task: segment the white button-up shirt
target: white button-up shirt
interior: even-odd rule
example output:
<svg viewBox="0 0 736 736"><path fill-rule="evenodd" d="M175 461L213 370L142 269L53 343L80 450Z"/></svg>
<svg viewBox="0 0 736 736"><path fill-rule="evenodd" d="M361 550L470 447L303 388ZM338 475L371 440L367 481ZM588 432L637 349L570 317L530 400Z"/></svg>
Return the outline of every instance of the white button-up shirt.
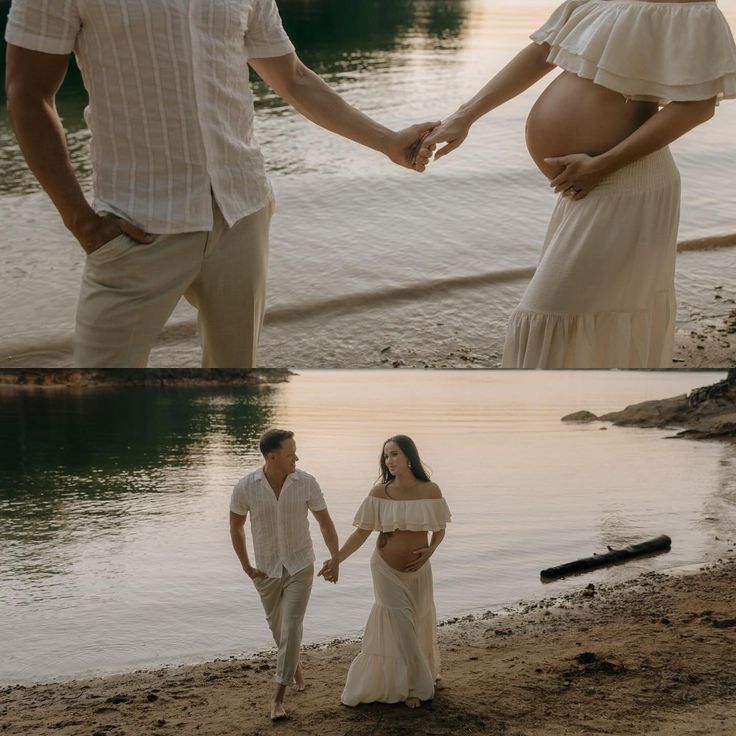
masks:
<svg viewBox="0 0 736 736"><path fill-rule="evenodd" d="M235 486L232 493L230 511L246 517L249 512L256 567L271 578L280 578L284 567L291 576L316 561L309 531L308 510L316 512L327 508L323 494L315 478L309 474L299 469L287 477L277 499L261 467L242 478Z"/></svg>
<svg viewBox="0 0 736 736"><path fill-rule="evenodd" d="M264 160L253 137L253 102L248 83L248 58L282 56L295 50L282 26L275 0L13 0L6 30L6 42L28 49L54 54L75 53L91 101L84 116L90 130L95 211L114 213L155 234L212 230L212 193L229 225L263 208L274 196L265 173Z"/></svg>

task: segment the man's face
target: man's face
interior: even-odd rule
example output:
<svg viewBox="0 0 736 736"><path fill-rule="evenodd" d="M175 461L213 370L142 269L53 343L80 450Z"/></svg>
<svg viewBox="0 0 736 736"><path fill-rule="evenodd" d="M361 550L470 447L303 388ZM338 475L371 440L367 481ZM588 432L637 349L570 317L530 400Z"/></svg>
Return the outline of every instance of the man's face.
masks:
<svg viewBox="0 0 736 736"><path fill-rule="evenodd" d="M279 449L269 454L269 458L276 469L282 473L288 475L295 471L298 458L296 451L295 439L291 438L283 441Z"/></svg>

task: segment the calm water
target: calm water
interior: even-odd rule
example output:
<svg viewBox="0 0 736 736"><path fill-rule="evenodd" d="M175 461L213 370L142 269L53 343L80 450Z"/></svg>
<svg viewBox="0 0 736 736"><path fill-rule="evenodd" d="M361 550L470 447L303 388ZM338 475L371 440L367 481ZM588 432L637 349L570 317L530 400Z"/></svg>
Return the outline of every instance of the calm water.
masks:
<svg viewBox="0 0 736 736"><path fill-rule="evenodd" d="M526 374L503 372L374 372L307 372L282 385L265 389L42 391L1 390L0 531L0 682L37 680L226 656L270 646L258 599L231 550L227 522L229 495L236 480L258 463L256 439L266 426L288 426L296 431L301 466L319 478L341 538L350 533L353 514L375 478L381 442L392 433L412 434L454 512L447 537L433 561L438 612L441 618L553 595L592 582L611 582L646 571L673 568L713 558L736 523L736 446L727 444L668 440L669 432L560 423L560 416L583 407L599 413L641 400L678 394L721 378L719 373L604 373ZM372 599L368 568L371 540L344 565L337 588L317 580L305 625L305 641L321 641L361 631ZM605 549L662 534L673 537L671 553L546 586L539 581L539 570ZM311 525L319 560L327 555L316 525Z"/></svg>
<svg viewBox="0 0 736 736"><path fill-rule="evenodd" d="M269 289L269 310L288 310L295 334L315 301L366 293L386 295L386 310L370 317L381 330L398 330L399 338L410 343L417 329L402 329L390 312L392 288L481 273L501 278L478 306L469 291L452 290L438 326L437 293L419 290L402 303L419 310L419 332L432 331L440 341L452 336L455 325L465 323L469 308L482 318L485 355L499 354L505 322L536 262L554 198L526 154L522 125L545 81L476 124L465 146L422 176L399 170L379 155L329 134L305 121L256 80L257 131L280 202L274 223ZM284 23L304 60L352 103L389 126L400 127L414 122L445 117L485 82L520 48L557 3L537 0L279 0ZM37 193L2 115L0 119L0 219L3 223L0 263L4 276L0 299L0 358L14 355L14 364L67 364L82 257L43 194ZM682 240L736 232L733 214L736 185L736 104L726 101L713 119L673 147L684 177ZM733 286L736 249L682 254L678 269L681 325L694 312L709 314L724 311L712 298L715 285ZM87 133L82 124L84 97L78 77L71 76L60 101L77 172L88 182ZM172 318L177 327L154 355L154 364L197 364L198 353L192 308L183 303ZM723 0L719 4L732 26L736 28L736 0ZM302 366L331 365L321 353L299 361ZM335 324L334 344L350 338L346 326ZM280 356L265 333L268 356ZM368 314L367 308L353 312L352 323ZM308 329L319 329L318 319Z"/></svg>

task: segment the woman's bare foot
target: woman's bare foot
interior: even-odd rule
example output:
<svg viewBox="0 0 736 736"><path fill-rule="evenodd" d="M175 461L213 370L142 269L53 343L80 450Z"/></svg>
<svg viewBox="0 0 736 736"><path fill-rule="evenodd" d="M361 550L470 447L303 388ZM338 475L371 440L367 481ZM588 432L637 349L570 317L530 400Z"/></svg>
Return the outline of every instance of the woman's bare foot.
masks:
<svg viewBox="0 0 736 736"><path fill-rule="evenodd" d="M421 706L421 702L419 698L413 697L408 697L404 702L406 706L413 709L417 708Z"/></svg>
<svg viewBox="0 0 736 736"><path fill-rule="evenodd" d="M271 711L270 718L273 722L285 719L287 716L283 706L283 701L272 701L271 706Z"/></svg>
<svg viewBox="0 0 736 736"><path fill-rule="evenodd" d="M306 689L302 665L299 663L296 670L294 678L295 680L295 688L298 692L302 692Z"/></svg>

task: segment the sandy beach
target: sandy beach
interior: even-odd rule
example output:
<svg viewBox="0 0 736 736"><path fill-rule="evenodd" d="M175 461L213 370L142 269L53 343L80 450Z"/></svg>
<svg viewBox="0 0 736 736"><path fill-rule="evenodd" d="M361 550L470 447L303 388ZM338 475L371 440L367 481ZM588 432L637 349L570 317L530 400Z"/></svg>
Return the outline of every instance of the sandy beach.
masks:
<svg viewBox="0 0 736 736"><path fill-rule="evenodd" d="M303 656L308 688L305 692L288 694L289 719L274 725L266 718L274 666L273 651L246 659L217 660L203 664L44 685L7 687L0 691L0 730L3 734L113 736L174 733L219 736L268 734L338 736L375 734L497 734L506 736L636 734L732 736L736 729L736 557L734 539L723 540L725 554L718 561L673 574L647 573L626 582L594 588L581 577L579 588L562 598L520 604L513 612L490 613L443 622L439 628L444 671L434 700L415 711L399 705L371 704L352 709L339 705L339 694L348 667L359 644L346 640L307 648Z"/></svg>

